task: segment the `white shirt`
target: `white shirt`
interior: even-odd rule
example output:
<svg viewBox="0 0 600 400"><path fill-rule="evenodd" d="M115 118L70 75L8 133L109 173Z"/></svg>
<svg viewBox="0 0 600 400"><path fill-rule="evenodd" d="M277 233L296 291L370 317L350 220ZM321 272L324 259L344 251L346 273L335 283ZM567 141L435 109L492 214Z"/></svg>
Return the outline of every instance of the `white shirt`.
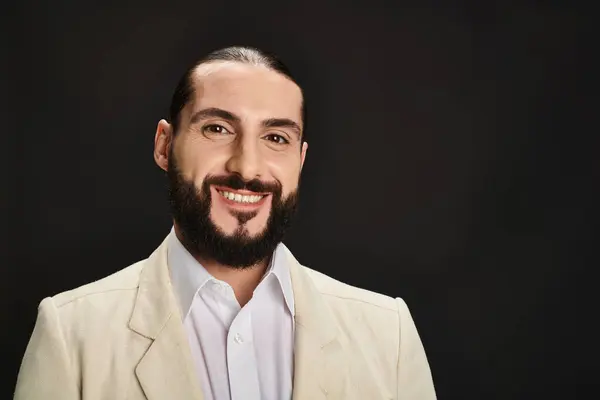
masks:
<svg viewBox="0 0 600 400"><path fill-rule="evenodd" d="M168 262L172 283L182 311L184 327L187 333L198 376L205 400L283 400L292 398L294 331L294 301L290 275L282 256L281 245L277 247L264 277L253 293L253 298L241 309L232 289L228 284L213 277L194 259L177 238L172 229L168 241Z"/></svg>

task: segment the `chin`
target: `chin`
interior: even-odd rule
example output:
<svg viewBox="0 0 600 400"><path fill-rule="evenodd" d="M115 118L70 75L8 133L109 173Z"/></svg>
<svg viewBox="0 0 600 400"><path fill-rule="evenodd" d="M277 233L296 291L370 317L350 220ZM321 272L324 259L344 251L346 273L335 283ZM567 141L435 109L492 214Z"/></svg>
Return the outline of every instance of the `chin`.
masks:
<svg viewBox="0 0 600 400"><path fill-rule="evenodd" d="M243 231L245 235L250 237L251 238L256 238L260 236L265 234L266 230L267 230L266 223L261 223L260 226L256 226L259 224L255 224L251 221L246 224L242 225L241 224L238 228L239 231Z"/></svg>
<svg viewBox="0 0 600 400"><path fill-rule="evenodd" d="M223 236L229 238L233 237L237 234L239 230L239 226L235 224L221 224L215 223L213 220L213 223L218 229Z"/></svg>

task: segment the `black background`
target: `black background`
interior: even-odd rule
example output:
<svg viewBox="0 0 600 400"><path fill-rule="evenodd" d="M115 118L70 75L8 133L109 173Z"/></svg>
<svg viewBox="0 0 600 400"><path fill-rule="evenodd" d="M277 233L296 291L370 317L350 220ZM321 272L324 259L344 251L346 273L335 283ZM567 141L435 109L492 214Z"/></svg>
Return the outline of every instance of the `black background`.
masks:
<svg viewBox="0 0 600 400"><path fill-rule="evenodd" d="M192 60L216 48L234 44L253 45L277 52L297 72L305 88L309 110L309 150L302 180L301 211L286 242L301 262L348 283L407 300L426 347L440 399L557 399L590 398L584 392L596 383L594 347L587 341L595 321L593 241L595 230L592 208L598 200L597 112L590 14L561 3L505 2L395 2L372 0L365 4L302 2L190 2L186 3L26 2L4 7L2 81L3 91L2 176L2 320L3 398L11 398L19 364L33 326L37 305L42 298L108 275L148 255L170 230L164 176L152 159L154 127L165 114L178 77Z"/></svg>

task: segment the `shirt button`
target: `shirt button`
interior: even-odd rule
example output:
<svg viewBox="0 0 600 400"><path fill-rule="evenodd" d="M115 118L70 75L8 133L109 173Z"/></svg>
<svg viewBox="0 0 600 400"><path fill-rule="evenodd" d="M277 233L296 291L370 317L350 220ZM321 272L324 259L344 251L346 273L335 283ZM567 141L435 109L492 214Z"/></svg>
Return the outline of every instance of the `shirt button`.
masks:
<svg viewBox="0 0 600 400"><path fill-rule="evenodd" d="M239 344L243 343L243 339L241 335L238 332L234 337L234 339L235 343Z"/></svg>

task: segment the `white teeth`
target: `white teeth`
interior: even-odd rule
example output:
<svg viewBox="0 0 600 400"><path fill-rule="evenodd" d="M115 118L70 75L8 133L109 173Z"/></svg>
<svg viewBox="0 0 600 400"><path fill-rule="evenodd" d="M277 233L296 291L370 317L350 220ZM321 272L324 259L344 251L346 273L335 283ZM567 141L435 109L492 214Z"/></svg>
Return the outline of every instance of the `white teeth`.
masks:
<svg viewBox="0 0 600 400"><path fill-rule="evenodd" d="M242 203L255 203L261 200L264 196L256 195L243 195L229 192L225 191L218 191L222 196L230 200Z"/></svg>

